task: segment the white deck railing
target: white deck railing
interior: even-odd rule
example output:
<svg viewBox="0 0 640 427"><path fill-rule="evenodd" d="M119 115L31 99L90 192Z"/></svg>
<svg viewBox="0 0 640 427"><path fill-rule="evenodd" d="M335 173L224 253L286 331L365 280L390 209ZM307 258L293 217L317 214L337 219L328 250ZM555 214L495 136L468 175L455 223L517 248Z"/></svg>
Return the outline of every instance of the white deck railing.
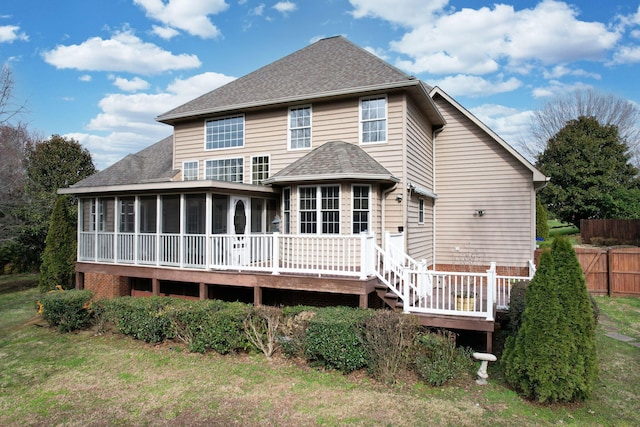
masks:
<svg viewBox="0 0 640 427"><path fill-rule="evenodd" d="M373 234L347 235L291 235L278 233L253 235L197 235L96 232L80 232L78 242L78 261L196 269L268 272L272 274L289 273L355 277L363 279L375 274L402 302L405 312L479 317L494 320L494 306L498 309L508 308L512 284L518 281L531 279L536 268L530 261L528 277L497 275L495 262L485 273L429 271L425 261L418 262L399 250L384 250L379 247Z"/></svg>
<svg viewBox="0 0 640 427"><path fill-rule="evenodd" d="M98 262L198 269L208 269L269 272L274 274L285 273L295 273L348 276L364 278L373 274L374 262L372 249L375 244L375 235L365 234L349 236L337 235L286 235L277 233L247 235L145 234L102 232L80 232L78 242L78 260L85 262Z"/></svg>

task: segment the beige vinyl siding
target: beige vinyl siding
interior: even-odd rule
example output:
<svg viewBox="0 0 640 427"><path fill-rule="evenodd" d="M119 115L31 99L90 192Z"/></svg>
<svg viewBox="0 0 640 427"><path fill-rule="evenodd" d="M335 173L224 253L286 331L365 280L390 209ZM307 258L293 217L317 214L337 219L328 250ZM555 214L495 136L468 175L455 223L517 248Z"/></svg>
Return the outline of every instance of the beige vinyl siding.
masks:
<svg viewBox="0 0 640 427"><path fill-rule="evenodd" d="M532 235L533 212L531 208L535 199L531 172L494 140L438 95L435 100L447 122L446 129L436 137L436 190L438 197L436 204L437 226L437 264L466 264L487 265L494 260L498 265L524 267L532 256L532 243L536 237ZM473 214L480 208L487 213L482 217Z"/></svg>
<svg viewBox="0 0 640 427"><path fill-rule="evenodd" d="M411 183L433 191L433 176L432 159L433 153L431 125L425 117L409 99L407 105L407 124L406 129L407 151L406 165L407 171L407 184ZM408 196L408 214L406 231L407 253L415 259L426 259L431 265L433 257L433 199L414 194ZM419 224L419 201L421 197L424 201L424 222Z"/></svg>

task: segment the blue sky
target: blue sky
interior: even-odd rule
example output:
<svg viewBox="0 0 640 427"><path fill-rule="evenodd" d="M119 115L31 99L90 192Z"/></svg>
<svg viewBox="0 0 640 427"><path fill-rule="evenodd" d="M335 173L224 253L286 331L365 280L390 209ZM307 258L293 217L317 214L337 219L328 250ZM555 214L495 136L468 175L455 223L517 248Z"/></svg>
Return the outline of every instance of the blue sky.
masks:
<svg viewBox="0 0 640 427"><path fill-rule="evenodd" d="M342 35L429 84L440 86L516 148L527 141L531 112L553 97L578 89L593 88L640 104L640 1L624 0L539 1L527 0L312 0L263 1L243 0L2 0L0 7L0 61L13 69L15 101L27 103L28 112L20 118L43 137L58 134L73 137L90 150L99 169L170 134L173 129L154 120L158 115L326 36Z"/></svg>

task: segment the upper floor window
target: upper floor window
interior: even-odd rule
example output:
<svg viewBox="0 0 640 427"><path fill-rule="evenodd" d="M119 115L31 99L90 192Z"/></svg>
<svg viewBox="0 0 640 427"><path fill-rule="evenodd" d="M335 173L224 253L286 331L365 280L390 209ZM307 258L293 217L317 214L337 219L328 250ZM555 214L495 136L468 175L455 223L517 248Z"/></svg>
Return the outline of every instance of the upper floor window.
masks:
<svg viewBox="0 0 640 427"><path fill-rule="evenodd" d="M360 121L361 143L367 143L386 142L387 138L387 100L386 96L379 96L375 97L362 98L360 104Z"/></svg>
<svg viewBox="0 0 640 427"><path fill-rule="evenodd" d="M209 150L234 147L240 147L244 146L244 116L235 116L219 119L207 120L205 123L205 149Z"/></svg>
<svg viewBox="0 0 640 427"><path fill-rule="evenodd" d="M369 230L370 209L370 186L366 185L354 185L352 188L352 195L353 199L352 208L352 223L353 227L352 230L355 235Z"/></svg>
<svg viewBox="0 0 640 427"><path fill-rule="evenodd" d="M182 171L183 181L189 181L198 179L198 161L187 161L183 163L183 169Z"/></svg>
<svg viewBox="0 0 640 427"><path fill-rule="evenodd" d="M212 160L207 160L205 163L205 179L210 180L215 180L235 182L243 182L243 158L236 158Z"/></svg>
<svg viewBox="0 0 640 427"><path fill-rule="evenodd" d="M424 199L419 199L419 206L418 217L418 221L420 224L424 223L425 216L424 203Z"/></svg>
<svg viewBox="0 0 640 427"><path fill-rule="evenodd" d="M252 184L258 184L269 177L269 156L252 156Z"/></svg>
<svg viewBox="0 0 640 427"><path fill-rule="evenodd" d="M310 105L305 107L301 107L291 108L289 111L289 149L302 149L311 147L311 109Z"/></svg>

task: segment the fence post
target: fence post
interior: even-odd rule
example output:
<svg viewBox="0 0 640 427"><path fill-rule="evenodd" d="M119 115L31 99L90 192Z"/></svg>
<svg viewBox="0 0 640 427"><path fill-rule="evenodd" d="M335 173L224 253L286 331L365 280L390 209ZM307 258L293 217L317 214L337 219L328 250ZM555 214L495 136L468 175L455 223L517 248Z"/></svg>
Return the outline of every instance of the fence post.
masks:
<svg viewBox="0 0 640 427"><path fill-rule="evenodd" d="M496 276L497 276L496 269L496 262L491 262L489 271L487 269L487 320L492 321L494 320L493 309L494 301L494 297L496 290L497 283Z"/></svg>
<svg viewBox="0 0 640 427"><path fill-rule="evenodd" d="M272 249L272 275L279 275L280 254L279 251L279 232L274 232L271 239Z"/></svg>

